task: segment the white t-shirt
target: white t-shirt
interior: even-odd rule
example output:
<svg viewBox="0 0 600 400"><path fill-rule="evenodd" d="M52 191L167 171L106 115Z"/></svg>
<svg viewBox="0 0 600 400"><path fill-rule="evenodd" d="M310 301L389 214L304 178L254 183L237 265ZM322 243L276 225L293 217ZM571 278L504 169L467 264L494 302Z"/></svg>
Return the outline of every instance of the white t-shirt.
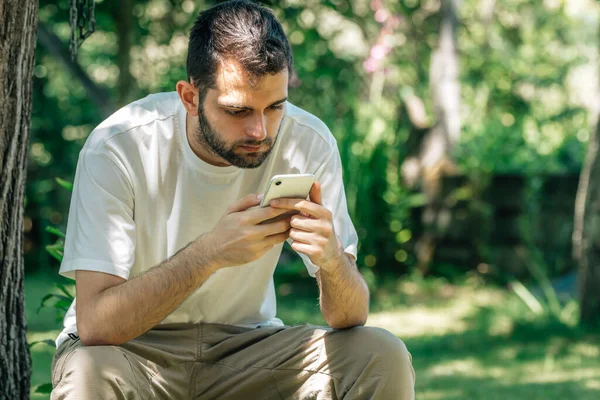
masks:
<svg viewBox="0 0 600 400"><path fill-rule="evenodd" d="M241 169L233 166L219 167L208 164L193 153L186 136L186 111L176 92L150 95L122 108L99 125L89 136L79 156L67 225L64 256L59 273L74 280L76 270L98 271L130 279L159 264L202 234L212 229L225 212L229 205L250 193L261 193L273 175L289 173L313 173L322 184L323 204L333 213L335 230L346 252L356 257L357 234L348 214L342 178L342 168L336 141L324 123L314 116L287 102L281 128L273 150L261 166L254 169ZM161 323L218 323L254 327L260 325L283 325L276 315L276 301L273 276L283 245L279 244L256 261L244 265L220 270L211 276ZM75 299L64 319L64 328L56 340L57 348L70 333L76 333ZM312 277L318 269L307 257L300 255Z"/></svg>

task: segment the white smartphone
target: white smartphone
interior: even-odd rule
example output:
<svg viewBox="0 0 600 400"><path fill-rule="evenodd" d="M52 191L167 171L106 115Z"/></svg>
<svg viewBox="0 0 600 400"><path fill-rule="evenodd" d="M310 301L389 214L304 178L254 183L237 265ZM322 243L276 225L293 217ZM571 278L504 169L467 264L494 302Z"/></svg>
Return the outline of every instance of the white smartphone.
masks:
<svg viewBox="0 0 600 400"><path fill-rule="evenodd" d="M264 193L264 196L259 207L267 207L271 201L278 198L307 198L315 179L314 174L284 174L282 175L276 175L271 178Z"/></svg>
<svg viewBox="0 0 600 400"><path fill-rule="evenodd" d="M269 182L265 191L264 196L259 207L267 207L272 200L279 198L301 198L306 199L315 180L315 176L312 174L284 174L273 176ZM262 224L274 222L294 214L298 213L298 211L290 211L279 216L262 222L260 223Z"/></svg>

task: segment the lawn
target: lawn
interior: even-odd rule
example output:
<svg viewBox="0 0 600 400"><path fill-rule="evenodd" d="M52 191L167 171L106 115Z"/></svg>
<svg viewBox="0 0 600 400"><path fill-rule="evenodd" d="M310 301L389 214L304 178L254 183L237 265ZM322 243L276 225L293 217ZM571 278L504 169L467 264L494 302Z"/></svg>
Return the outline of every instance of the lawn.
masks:
<svg viewBox="0 0 600 400"><path fill-rule="evenodd" d="M413 357L413 363L417 376L417 396L418 400L517 399L557 399L597 400L600 392L600 334L568 326L553 319L532 314L514 294L472 279L458 285L449 284L442 280L409 278L403 281L389 282L373 293L372 311L367 324L386 328L404 340ZM49 274L27 275L25 287L30 342L55 338L61 328L52 309L46 308L35 314L41 298L52 289L57 277ZM286 283L278 285L279 300L279 316L288 324L305 321L317 324L324 324L316 303L316 288L311 280L302 280L296 284ZM33 374L31 387L50 382L50 364L54 349L43 344L32 347ZM32 399L47 399L48 395L32 394Z"/></svg>

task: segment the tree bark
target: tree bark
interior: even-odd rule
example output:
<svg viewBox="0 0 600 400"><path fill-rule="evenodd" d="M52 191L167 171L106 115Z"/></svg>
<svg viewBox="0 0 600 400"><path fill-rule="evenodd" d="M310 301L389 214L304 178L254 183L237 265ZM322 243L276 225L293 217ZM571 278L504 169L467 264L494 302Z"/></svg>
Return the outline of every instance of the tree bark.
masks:
<svg viewBox="0 0 600 400"><path fill-rule="evenodd" d="M600 112L598 122L594 133L590 139L585 164L581 174L576 201L575 214L575 223L573 237L573 244L574 256L579 262L579 281L580 319L582 324L587 325L595 324L600 322L600 156L598 151L600 144Z"/></svg>
<svg viewBox="0 0 600 400"><path fill-rule="evenodd" d="M34 0L5 0L0 3L0 215L0 305L3 309L0 313L0 383L2 387L0 398L11 399L29 399L31 362L26 334L27 328L24 301L24 269L22 253L24 187L32 101L32 81L35 52L38 2Z"/></svg>

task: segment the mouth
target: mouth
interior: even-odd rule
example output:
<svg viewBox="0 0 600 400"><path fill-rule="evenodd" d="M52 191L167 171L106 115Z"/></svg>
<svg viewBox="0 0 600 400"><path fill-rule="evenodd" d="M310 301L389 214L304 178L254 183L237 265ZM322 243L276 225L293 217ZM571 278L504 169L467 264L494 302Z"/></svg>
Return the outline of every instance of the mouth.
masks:
<svg viewBox="0 0 600 400"><path fill-rule="evenodd" d="M256 152L260 151L261 147L262 146L242 146L240 145L239 147L248 152Z"/></svg>

